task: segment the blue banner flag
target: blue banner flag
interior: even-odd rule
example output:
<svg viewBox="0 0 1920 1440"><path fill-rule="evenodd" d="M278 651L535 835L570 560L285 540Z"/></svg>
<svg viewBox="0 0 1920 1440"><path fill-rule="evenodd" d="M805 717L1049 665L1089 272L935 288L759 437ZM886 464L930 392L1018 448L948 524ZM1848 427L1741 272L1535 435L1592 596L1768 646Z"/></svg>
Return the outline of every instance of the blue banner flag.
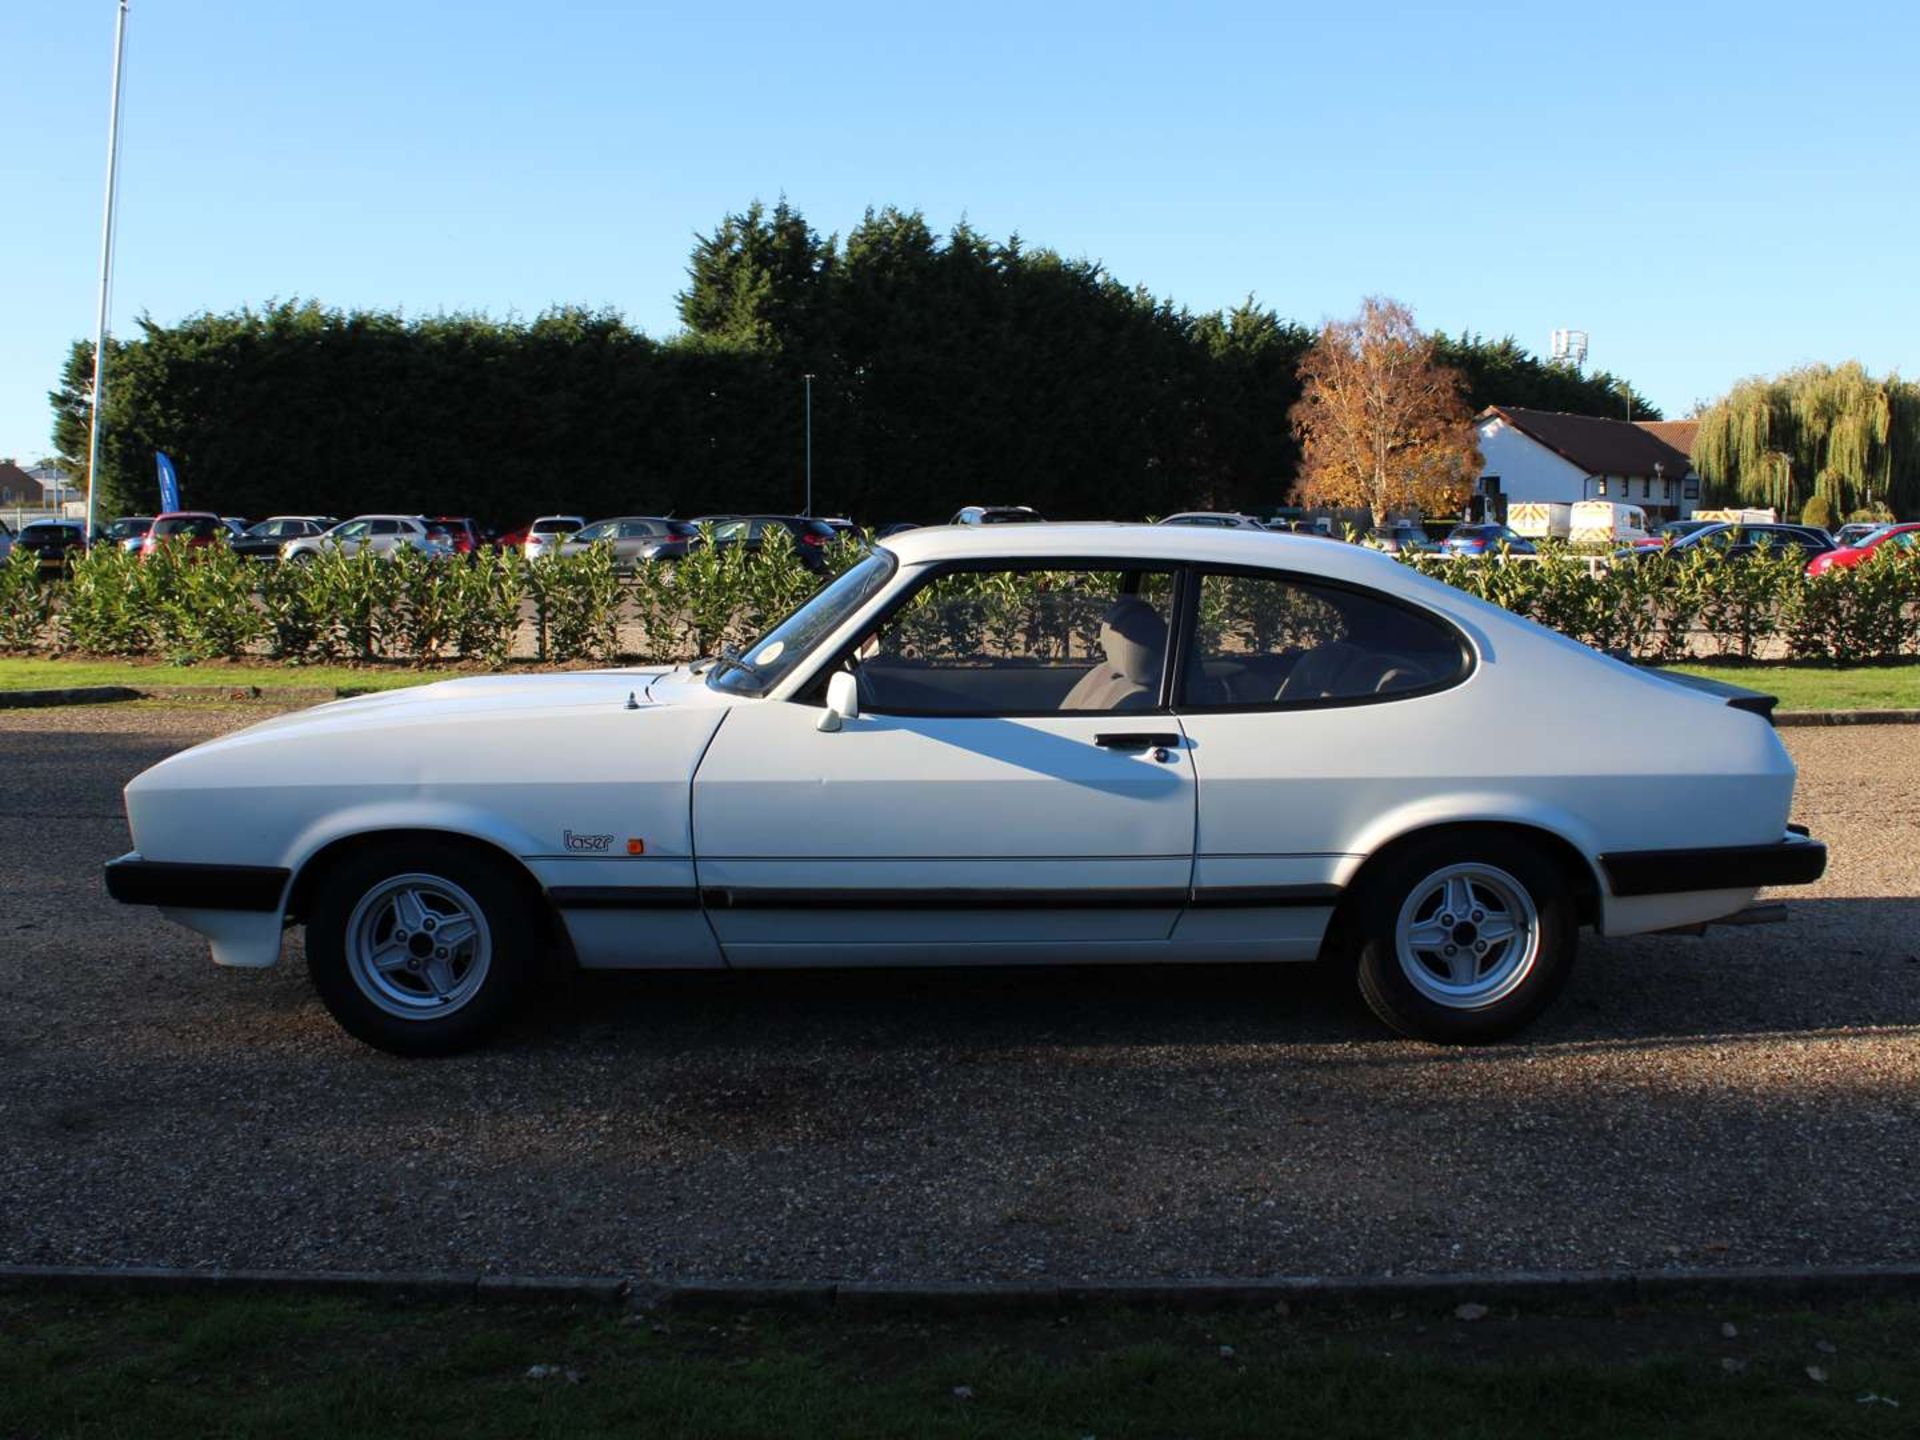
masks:
<svg viewBox="0 0 1920 1440"><path fill-rule="evenodd" d="M173 463L165 453L156 451L160 496L160 508L163 513L178 511L181 507L178 479Z"/></svg>

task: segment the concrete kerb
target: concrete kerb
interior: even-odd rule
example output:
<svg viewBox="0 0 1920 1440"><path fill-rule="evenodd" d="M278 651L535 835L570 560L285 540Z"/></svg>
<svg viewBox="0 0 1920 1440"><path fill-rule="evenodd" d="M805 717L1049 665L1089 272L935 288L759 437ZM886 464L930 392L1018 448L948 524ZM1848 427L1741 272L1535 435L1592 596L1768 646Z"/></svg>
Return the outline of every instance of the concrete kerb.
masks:
<svg viewBox="0 0 1920 1440"><path fill-rule="evenodd" d="M1792 711L1776 712L1773 718L1776 725L1782 727L1920 724L1920 709L1862 709L1858 710Z"/></svg>
<svg viewBox="0 0 1920 1440"><path fill-rule="evenodd" d="M469 1272L381 1273L0 1265L0 1292L99 1293L122 1295L268 1295L290 1298L318 1295L461 1303L565 1304L645 1310L829 1309L853 1314L946 1313L1006 1314L1077 1308L1318 1310L1404 1308L1438 1313L1464 1303L1538 1311L1613 1308L1656 1302L1827 1302L1920 1295L1920 1264L1911 1265L1584 1272L1521 1272L1439 1275L1059 1282L1039 1281L956 1283L690 1281L665 1285L611 1277L501 1276Z"/></svg>

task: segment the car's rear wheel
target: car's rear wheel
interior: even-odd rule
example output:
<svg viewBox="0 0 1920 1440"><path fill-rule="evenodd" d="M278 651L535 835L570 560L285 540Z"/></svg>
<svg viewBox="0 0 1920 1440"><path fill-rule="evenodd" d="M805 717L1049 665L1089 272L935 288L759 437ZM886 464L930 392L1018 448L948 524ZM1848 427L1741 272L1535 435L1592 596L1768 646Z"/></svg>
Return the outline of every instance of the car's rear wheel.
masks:
<svg viewBox="0 0 1920 1440"><path fill-rule="evenodd" d="M324 874L316 887L307 928L308 970L325 1005L345 1030L366 1043L401 1056L432 1056L456 1053L483 1042L512 1014L538 967L540 934L525 878L503 857L453 841L428 838L388 842L350 854Z"/></svg>
<svg viewBox="0 0 1920 1440"><path fill-rule="evenodd" d="M1518 840L1501 834L1465 834L1418 842L1390 857L1362 883L1358 975L1361 992L1374 1013L1402 1034L1442 1043L1482 1043L1508 1037L1532 1021L1553 999L1569 975L1577 946L1578 917L1572 894L1558 866Z"/></svg>

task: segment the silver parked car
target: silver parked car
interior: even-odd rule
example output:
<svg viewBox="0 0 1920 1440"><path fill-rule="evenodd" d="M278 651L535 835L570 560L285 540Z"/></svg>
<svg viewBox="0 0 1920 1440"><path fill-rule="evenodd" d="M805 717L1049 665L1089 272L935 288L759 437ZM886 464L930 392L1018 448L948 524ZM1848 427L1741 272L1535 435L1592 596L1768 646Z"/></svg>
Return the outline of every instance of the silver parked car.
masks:
<svg viewBox="0 0 1920 1440"><path fill-rule="evenodd" d="M566 540L584 528L587 523L583 516L572 515L548 515L537 518L528 526L523 544L523 553L526 559L533 560L560 553Z"/></svg>
<svg viewBox="0 0 1920 1440"><path fill-rule="evenodd" d="M1388 554L1439 553L1443 547L1420 526L1409 522L1394 522L1373 533L1365 543Z"/></svg>
<svg viewBox="0 0 1920 1440"><path fill-rule="evenodd" d="M1217 529L1239 529L1260 532L1267 528L1254 518L1237 512L1182 512L1162 518L1155 523L1162 525L1175 525Z"/></svg>
<svg viewBox="0 0 1920 1440"><path fill-rule="evenodd" d="M1028 505L969 505L961 508L947 523L953 525L983 525L1017 523L1040 523L1045 518Z"/></svg>
<svg viewBox="0 0 1920 1440"><path fill-rule="evenodd" d="M684 557L691 546L701 542L698 527L690 521L662 517L628 516L594 522L564 538L557 552L564 556L583 553L595 545L605 545L611 548L617 572L630 573L642 563L678 560Z"/></svg>
<svg viewBox="0 0 1920 1440"><path fill-rule="evenodd" d="M319 535L305 536L288 541L280 550L282 562L313 563L323 552L336 551L349 555L368 551L386 558L401 549L412 549L435 558L449 556L453 549L448 542L432 535L426 522L419 516L385 515L361 515L339 524Z"/></svg>

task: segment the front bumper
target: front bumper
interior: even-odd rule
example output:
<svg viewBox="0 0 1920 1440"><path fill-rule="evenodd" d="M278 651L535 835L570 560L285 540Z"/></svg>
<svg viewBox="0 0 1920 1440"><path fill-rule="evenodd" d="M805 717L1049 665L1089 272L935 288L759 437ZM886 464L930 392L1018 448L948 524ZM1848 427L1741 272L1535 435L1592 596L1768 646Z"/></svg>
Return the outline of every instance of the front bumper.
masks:
<svg viewBox="0 0 1920 1440"><path fill-rule="evenodd" d="M279 910L291 873L285 868L148 861L134 851L105 864L105 884L110 896L121 903L159 906L170 909L270 912Z"/></svg>
<svg viewBox="0 0 1920 1440"><path fill-rule="evenodd" d="M1791 827L1780 841L1767 845L1621 852L1600 855L1599 862L1613 896L1624 898L1711 891L1754 890L1762 887L1809 884L1823 876L1827 860L1827 848L1800 827Z"/></svg>

